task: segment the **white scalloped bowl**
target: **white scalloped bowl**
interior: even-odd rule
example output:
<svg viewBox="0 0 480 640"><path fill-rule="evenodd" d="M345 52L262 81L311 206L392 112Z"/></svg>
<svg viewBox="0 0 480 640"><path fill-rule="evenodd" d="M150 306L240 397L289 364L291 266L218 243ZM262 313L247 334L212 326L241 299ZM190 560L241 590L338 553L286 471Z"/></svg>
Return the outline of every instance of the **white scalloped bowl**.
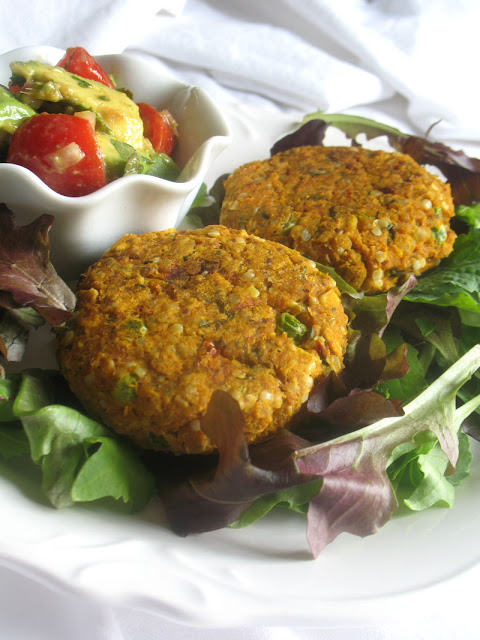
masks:
<svg viewBox="0 0 480 640"><path fill-rule="evenodd" d="M129 55L114 54L96 57L101 65L116 78L120 85L131 89L135 102L146 102L160 109L165 107L173 114L179 126L179 139L172 157L181 169L180 178L175 182L144 175L123 177L86 196L70 197L57 194L28 169L8 163L0 163L0 200L14 213L17 224L25 225L44 213L55 215L55 221L50 232L51 260L57 271L66 279L74 279L90 264L99 258L106 249L125 233L137 233L172 228L180 223L189 209L209 167L230 142L230 131L220 109L201 88L188 86L167 75L152 62ZM39 46L16 49L0 56L0 82L6 85L11 74L9 64L13 60L36 60L55 65L65 52L53 47Z"/></svg>

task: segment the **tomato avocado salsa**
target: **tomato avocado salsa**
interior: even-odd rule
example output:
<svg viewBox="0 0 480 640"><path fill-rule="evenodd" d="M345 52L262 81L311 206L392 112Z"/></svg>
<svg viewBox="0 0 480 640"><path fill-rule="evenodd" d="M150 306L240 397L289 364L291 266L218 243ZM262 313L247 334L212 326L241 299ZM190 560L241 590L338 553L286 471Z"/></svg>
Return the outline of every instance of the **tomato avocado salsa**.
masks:
<svg viewBox="0 0 480 640"><path fill-rule="evenodd" d="M118 89L97 62L81 47L73 47L55 67L36 61L15 61L10 64L12 74L8 88L0 87L0 144L2 160L29 168L55 191L68 196L80 196L93 192L107 183L124 175L142 173L173 180L177 178L179 170L170 156L175 145L177 134L177 125L172 115L166 110L159 111L149 105L135 103L129 91Z"/></svg>

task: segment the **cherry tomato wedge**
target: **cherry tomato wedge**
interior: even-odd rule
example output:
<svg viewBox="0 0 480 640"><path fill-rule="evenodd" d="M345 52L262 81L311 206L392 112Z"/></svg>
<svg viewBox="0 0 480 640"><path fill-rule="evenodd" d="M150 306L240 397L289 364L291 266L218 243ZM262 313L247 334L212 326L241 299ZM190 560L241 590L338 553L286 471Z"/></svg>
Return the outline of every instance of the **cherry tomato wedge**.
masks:
<svg viewBox="0 0 480 640"><path fill-rule="evenodd" d="M77 116L62 114L38 114L23 122L12 135L6 162L17 164L31 170L56 192L68 196L81 196L92 192L105 185L105 173L103 159L93 129L88 121Z"/></svg>
<svg viewBox="0 0 480 640"><path fill-rule="evenodd" d="M155 152L170 155L172 152L176 142L175 127L175 122L172 115L166 110L160 112L150 105L145 103L138 103L139 112L144 126L144 135L151 142Z"/></svg>
<svg viewBox="0 0 480 640"><path fill-rule="evenodd" d="M71 73L75 74L83 78L93 80L101 83L111 88L115 88L107 74L94 58L83 47L69 47L60 61L55 65L65 69Z"/></svg>

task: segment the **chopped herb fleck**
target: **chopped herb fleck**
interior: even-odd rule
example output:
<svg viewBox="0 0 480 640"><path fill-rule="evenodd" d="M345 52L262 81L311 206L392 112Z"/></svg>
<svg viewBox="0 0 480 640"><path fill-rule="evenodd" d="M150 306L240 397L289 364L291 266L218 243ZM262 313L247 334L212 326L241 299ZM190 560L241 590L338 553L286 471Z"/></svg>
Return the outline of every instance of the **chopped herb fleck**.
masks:
<svg viewBox="0 0 480 640"><path fill-rule="evenodd" d="M135 401L137 393L136 388L138 378L132 374L128 374L117 380L113 394L114 399L120 403L127 404Z"/></svg>
<svg viewBox="0 0 480 640"><path fill-rule="evenodd" d="M164 449L169 449L169 444L165 437L151 432L148 432L148 437L153 446L160 447Z"/></svg>
<svg viewBox="0 0 480 640"><path fill-rule="evenodd" d="M307 171L307 175L313 176L322 175L329 173L330 172L326 169L310 169Z"/></svg>
<svg viewBox="0 0 480 640"><path fill-rule="evenodd" d="M91 84L84 79L75 75L72 77L74 77L80 87L85 88L91 88L92 86Z"/></svg>
<svg viewBox="0 0 480 640"><path fill-rule="evenodd" d="M130 330L133 331L141 333L145 333L147 330L147 328L143 320L136 318L132 318L134 319L127 320L125 323L125 327Z"/></svg>
<svg viewBox="0 0 480 640"><path fill-rule="evenodd" d="M284 233L288 231L292 228L297 224L297 219L291 215L289 215L287 219L282 223L281 228L281 233Z"/></svg>
<svg viewBox="0 0 480 640"><path fill-rule="evenodd" d="M433 227L431 231L433 236L438 244L442 244L447 238L447 232L444 225L442 225L438 227Z"/></svg>

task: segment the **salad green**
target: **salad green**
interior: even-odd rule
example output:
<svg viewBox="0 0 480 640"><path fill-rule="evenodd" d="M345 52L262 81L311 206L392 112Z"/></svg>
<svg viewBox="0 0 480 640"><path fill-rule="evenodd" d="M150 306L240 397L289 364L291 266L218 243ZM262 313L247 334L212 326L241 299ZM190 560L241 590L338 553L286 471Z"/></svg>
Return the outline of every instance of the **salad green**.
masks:
<svg viewBox="0 0 480 640"><path fill-rule="evenodd" d="M9 460L28 455L41 469L43 491L54 506L61 507L84 501L112 498L134 510L141 509L155 492L160 495L171 527L179 536L226 527L245 527L279 506L306 514L308 541L314 557L343 531L366 537L388 522L400 505L413 511L454 504L455 488L468 477L472 457L469 446L470 438L480 439L480 297L480 207L475 201L480 190L480 162L445 147L362 118L333 114L312 114L298 131L274 145L272 152L293 144L322 144L327 126L337 126L355 141L360 132L369 138L385 134L394 148L412 151L426 163L438 166L451 182L457 205L458 236L452 254L432 271L384 294L364 297L333 273L350 319L350 335L344 370L319 381L313 388L295 433L283 429L267 442L248 446L243 435L243 418L238 405L226 392L214 392L201 427L218 448L218 456L184 460L164 454L148 454L136 450L80 410L58 373L30 369L0 379L0 457ZM0 350L6 362L21 360L30 328L46 321L58 331L74 309L74 299L48 261L48 230L52 220L45 216L28 227L18 228L7 211L0 213ZM203 186L189 216L198 224L217 222L222 193L220 179L209 192ZM302 329L283 317L283 329L300 341Z"/></svg>
<svg viewBox="0 0 480 640"><path fill-rule="evenodd" d="M29 452L33 462L40 466L42 474L42 489L52 505L58 508L67 507L77 502L88 502L109 497L122 502L132 511L137 511L145 505L154 493L154 478L131 448L113 436L110 431L97 422L89 418L69 404L58 404L57 396L64 390L64 383L57 371L26 370L20 374L0 381L1 410L0 417L0 457L8 459Z"/></svg>

